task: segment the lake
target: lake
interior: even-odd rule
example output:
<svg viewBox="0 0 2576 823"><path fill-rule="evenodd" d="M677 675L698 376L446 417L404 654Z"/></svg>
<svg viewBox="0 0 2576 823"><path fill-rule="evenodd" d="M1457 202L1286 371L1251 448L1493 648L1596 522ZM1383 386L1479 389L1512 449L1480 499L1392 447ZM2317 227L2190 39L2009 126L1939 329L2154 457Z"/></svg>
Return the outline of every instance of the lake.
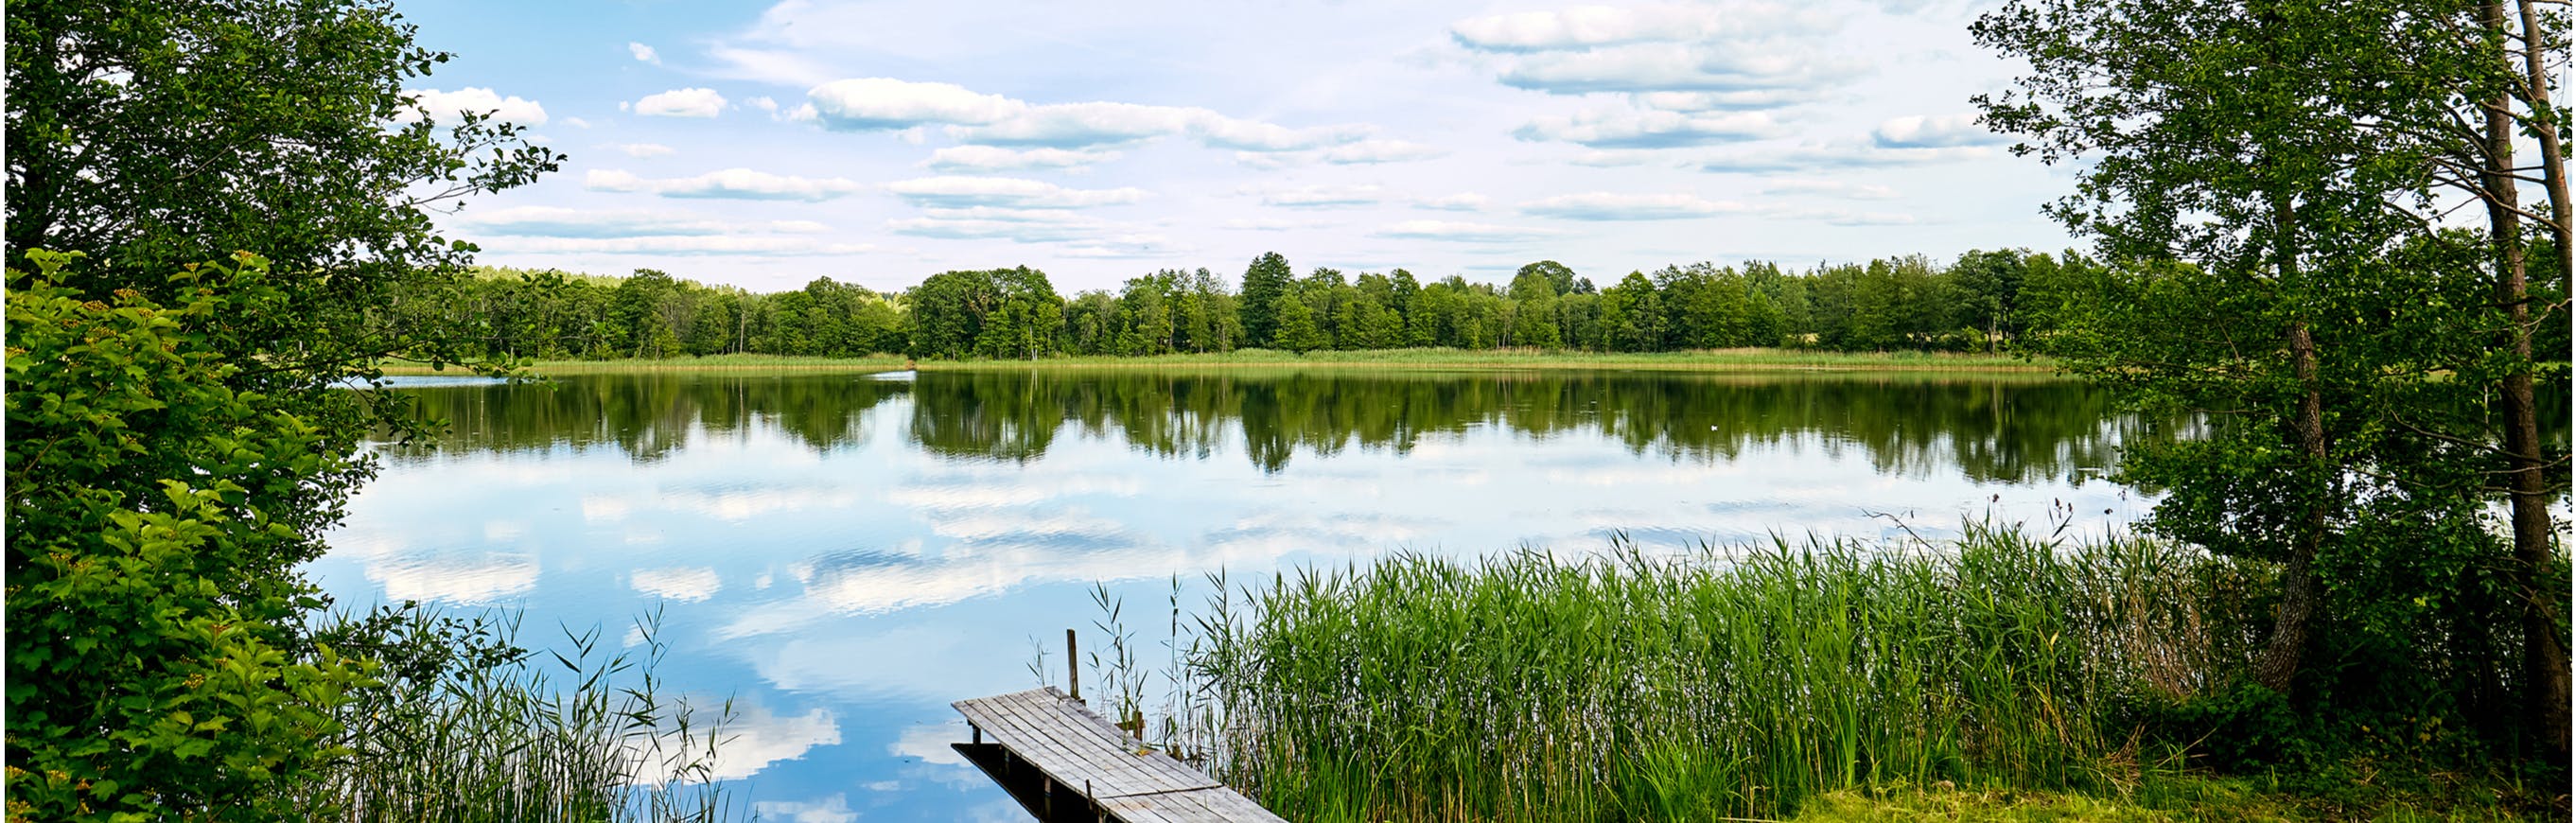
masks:
<svg viewBox="0 0 2576 823"><path fill-rule="evenodd" d="M810 375L615 375L518 385L429 379L395 381L452 426L432 449L383 447L384 473L360 491L311 575L346 606L402 599L524 610L523 646L543 647L565 627L619 631L658 609L667 683L694 695L736 699L735 738L718 765L750 812L791 821L1027 819L1014 803L946 746L968 736L949 701L1037 686L1036 661L1061 685L1064 629L1082 628L1086 653L1102 648L1095 582L1120 599L1149 669L1162 666L1176 578L1185 610L1207 594L1211 572L1242 586L1300 566L1348 563L1399 550L1472 557L1529 547L1570 554L1603 551L1618 534L1651 551L1818 534L1878 538L1955 533L1963 516L2033 523L2068 517L2086 534L2124 526L2153 502L2099 479L2124 439L2148 436L2151 427L2087 385L2028 376L1766 373L1748 376L1621 372L1397 373L1044 370Z"/></svg>

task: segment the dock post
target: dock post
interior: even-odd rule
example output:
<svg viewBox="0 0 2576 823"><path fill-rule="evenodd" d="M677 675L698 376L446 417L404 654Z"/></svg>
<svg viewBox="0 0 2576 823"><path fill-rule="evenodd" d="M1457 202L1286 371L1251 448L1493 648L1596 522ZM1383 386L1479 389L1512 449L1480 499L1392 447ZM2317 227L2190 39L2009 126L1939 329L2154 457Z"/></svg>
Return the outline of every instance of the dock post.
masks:
<svg viewBox="0 0 2576 823"><path fill-rule="evenodd" d="M1081 693L1079 687L1079 665L1077 651L1076 630L1069 627L1066 631L1068 674L1068 682L1070 697L1077 701L1081 701Z"/></svg>

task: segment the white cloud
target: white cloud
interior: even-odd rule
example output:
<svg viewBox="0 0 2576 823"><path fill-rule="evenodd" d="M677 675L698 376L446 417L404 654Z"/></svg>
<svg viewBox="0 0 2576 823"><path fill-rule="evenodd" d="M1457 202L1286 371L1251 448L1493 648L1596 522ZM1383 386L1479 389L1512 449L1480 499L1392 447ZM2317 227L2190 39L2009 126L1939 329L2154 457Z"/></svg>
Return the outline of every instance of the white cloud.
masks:
<svg viewBox="0 0 2576 823"><path fill-rule="evenodd" d="M1015 150L992 146L967 145L943 148L935 151L925 164L931 168L944 171L990 171L1049 168L1058 169L1080 168L1117 159L1121 154L1114 151L1075 151L1052 148Z"/></svg>
<svg viewBox="0 0 2576 823"><path fill-rule="evenodd" d="M1767 138L1781 133L1780 125L1766 112L1741 112L1717 114L1696 114L1666 111L1624 112L1587 111L1571 116L1541 116L1513 132L1521 140L1569 142L1596 148L1652 149L1699 146Z"/></svg>
<svg viewBox="0 0 2576 823"><path fill-rule="evenodd" d="M1758 37L1783 33L1831 30L1835 21L1822 12L1777 4L1740 2L1721 5L1648 5L1625 7L1586 5L1551 11L1527 12L1466 19L1452 25L1451 34L1461 45L1483 51L1517 52L1581 49L1649 41L1681 41L1728 37Z"/></svg>
<svg viewBox="0 0 2576 823"><path fill-rule="evenodd" d="M1630 98L1632 103L1642 108L1670 111L1693 112L1724 110L1753 110L1779 108L1814 100L1814 94L1804 90L1772 89L1734 91L1662 91L1633 93Z"/></svg>
<svg viewBox="0 0 2576 823"><path fill-rule="evenodd" d="M1489 201L1484 195L1473 193L1458 193L1446 196L1417 199L1414 204L1422 208L1457 211L1480 211Z"/></svg>
<svg viewBox="0 0 2576 823"><path fill-rule="evenodd" d="M859 814L848 806L846 793L836 793L828 797L810 801L784 801L770 800L754 801L753 808L755 815L795 823L853 823L859 819Z"/></svg>
<svg viewBox="0 0 2576 823"><path fill-rule="evenodd" d="M961 125L948 127L948 134L964 142L1003 145L1048 146L1063 148L1120 144L1180 133L1189 127L1194 110L1170 107L1108 102L1085 102L1031 107L987 125Z"/></svg>
<svg viewBox="0 0 2576 823"><path fill-rule="evenodd" d="M425 116L433 120L452 123L466 113L488 115L496 120L528 125L545 125L548 121L548 115L539 103L515 96L504 97L490 88L470 87L451 92L434 89L412 90L408 92L415 106L397 113L394 120L399 123L416 122Z"/></svg>
<svg viewBox="0 0 2576 823"><path fill-rule="evenodd" d="M980 124L998 122L1027 110L1027 104L998 95L977 93L950 83L914 82L885 78L854 78L833 81L812 88L808 93L821 124L830 129L854 131L894 131L926 124Z"/></svg>
<svg viewBox="0 0 2576 823"><path fill-rule="evenodd" d="M620 170L592 170L586 174L584 186L592 190L620 192L650 192L664 197L691 198L823 201L865 190L862 184L843 178L812 178L776 175L743 168L733 168L685 178L648 179Z"/></svg>
<svg viewBox="0 0 2576 823"><path fill-rule="evenodd" d="M1703 158L1698 164L1702 171L1714 173L1764 173L1827 170L1841 168L1884 168L1937 164L1983 159L1994 156L1993 149L1983 146L1965 146L1930 148L1884 148L1871 144L1851 145L1808 144L1793 147L1731 153Z"/></svg>
<svg viewBox="0 0 2576 823"><path fill-rule="evenodd" d="M456 229L469 235L616 238L664 235L708 235L724 233L730 228L723 222L667 212L590 210L540 206L519 206L484 212L473 212L458 218Z"/></svg>
<svg viewBox="0 0 2576 823"><path fill-rule="evenodd" d="M1856 75L1866 67L1859 62L1801 48L1772 50L1707 44L1651 43L1607 49L1534 54L1515 59L1498 78L1507 86L1558 94L1605 92L1645 93L1683 91L1733 92L1790 89L1818 91Z"/></svg>
<svg viewBox="0 0 2576 823"><path fill-rule="evenodd" d="M1588 151L1567 160L1575 165L1599 168L1645 165L1663 160L1663 157L1651 150L1602 150Z"/></svg>
<svg viewBox="0 0 2576 823"><path fill-rule="evenodd" d="M1062 209L1133 203L1145 198L1148 192L1135 188L1092 190L1072 189L1040 181L1002 177L939 176L887 183L885 189L916 205L937 208L964 208L978 206L1023 209Z"/></svg>
<svg viewBox="0 0 2576 823"><path fill-rule="evenodd" d="M623 144L613 144L612 147L633 158L643 158L668 155L675 153L674 149L665 145L653 143L627 143Z"/></svg>
<svg viewBox="0 0 2576 823"><path fill-rule="evenodd" d="M1935 116L1906 116L1886 120L1872 132L1875 145L1884 148L1943 148L1994 144L2004 142L2002 137L1987 130L1977 122L1977 114L1962 114Z"/></svg>
<svg viewBox="0 0 2576 823"><path fill-rule="evenodd" d="M591 128L592 124L586 120L578 117L566 117L559 121L563 125L576 128L586 129Z"/></svg>
<svg viewBox="0 0 2576 823"><path fill-rule="evenodd" d="M637 42L630 42L627 46L630 53L635 60L655 65L661 65L661 58L653 47Z"/></svg>
<svg viewBox="0 0 2576 823"><path fill-rule="evenodd" d="M1218 225L1222 228L1239 230L1272 231L1297 230L1319 228L1327 225L1320 221L1261 218L1248 219L1238 218L1224 221Z"/></svg>
<svg viewBox="0 0 2576 823"><path fill-rule="evenodd" d="M694 118L714 118L728 105L726 99L712 89L694 87L667 91L649 95L633 103L632 110L639 115L648 116Z"/></svg>
<svg viewBox="0 0 2576 823"><path fill-rule="evenodd" d="M1780 181L1764 189L1761 194L1776 196L1815 195L1860 200L1874 200L1893 199L1899 196L1898 192L1887 186L1875 184L1859 184L1827 178L1808 178Z"/></svg>
<svg viewBox="0 0 2576 823"><path fill-rule="evenodd" d="M1526 214L1579 220L1612 221L1690 219L1746 210L1741 204L1711 201L1686 193L1628 195L1603 192L1555 196L1521 204L1519 209Z"/></svg>
<svg viewBox="0 0 2576 823"><path fill-rule="evenodd" d="M1263 203L1273 206L1292 208L1344 208L1374 205L1386 199L1384 189L1373 185L1339 186L1320 185L1271 190L1263 194Z"/></svg>
<svg viewBox="0 0 2576 823"><path fill-rule="evenodd" d="M1374 139L1360 141L1327 149L1321 155L1325 162L1339 164L1372 164L1426 160L1449 155L1449 150L1434 145L1399 140Z"/></svg>
<svg viewBox="0 0 2576 823"><path fill-rule="evenodd" d="M630 586L637 592L665 599L687 602L706 601L721 589L721 581L715 570L707 567L671 567L667 568L637 569L630 574Z"/></svg>
<svg viewBox="0 0 2576 823"><path fill-rule="evenodd" d="M1397 221L1375 233L1377 237L1393 239L1445 241L1475 243L1505 243L1525 241L1556 234L1549 230L1466 222L1430 220Z"/></svg>
<svg viewBox="0 0 2576 823"><path fill-rule="evenodd" d="M1186 119L1188 130L1202 142L1212 147L1259 152L1297 151L1351 142L1365 134L1365 129L1349 126L1340 126L1294 129L1274 124L1231 118L1201 109L1178 109Z"/></svg>
<svg viewBox="0 0 2576 823"><path fill-rule="evenodd" d="M497 253L684 256L769 256L792 257L857 255L878 252L878 247L872 244L847 244L819 242L807 237L711 235L707 236L651 236L620 238L547 237L513 237L485 240L478 243L485 251Z"/></svg>

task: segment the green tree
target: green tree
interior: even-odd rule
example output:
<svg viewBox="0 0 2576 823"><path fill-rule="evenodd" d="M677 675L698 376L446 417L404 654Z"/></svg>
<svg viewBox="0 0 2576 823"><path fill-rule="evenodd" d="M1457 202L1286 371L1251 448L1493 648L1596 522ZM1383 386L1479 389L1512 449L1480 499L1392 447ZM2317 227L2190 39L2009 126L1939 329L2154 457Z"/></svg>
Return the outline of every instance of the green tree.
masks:
<svg viewBox="0 0 2576 823"><path fill-rule="evenodd" d="M1255 347L1274 346L1279 315L1283 308L1278 303L1288 295L1294 274L1285 258L1274 252L1267 252L1253 260L1243 277L1239 308L1244 345Z"/></svg>
<svg viewBox="0 0 2576 823"><path fill-rule="evenodd" d="M1309 302L1296 293L1283 294L1279 303L1275 346L1297 353L1331 348L1331 341L1315 318L1315 312Z"/></svg>
<svg viewBox="0 0 2576 823"><path fill-rule="evenodd" d="M2140 450L2128 473L2175 488L2151 523L2225 550L2282 560L2286 586L2255 678L2288 692L2311 654L2336 655L2337 671L2388 669L2346 659L2393 627L2424 625L2405 605L2443 596L2483 599L2444 570L2481 567L2474 557L2429 566L2414 561L2428 550L2493 539L2475 525L2482 502L2502 493L2513 511L2514 573L2528 718L2515 733L2540 732L2558 764L2565 762L2568 697L2562 598L2543 500L2553 494L2526 400L2538 353L2529 348L2534 317L2519 260L2533 239L2523 234L2510 145L2515 127L2563 138L2565 113L2550 105L2539 54L2564 47L2565 16L2524 13L2509 27L2501 2L2345 5L2284 1L2200 5L2023 0L1978 20L1978 42L2032 63L2014 91L1978 100L1994 127L2033 139L2015 149L2054 162L2088 158L2079 194L2051 207L2060 220L2092 232L2115 263L2113 301L2059 314L2050 344L2096 378L2249 419L2200 442ZM2485 236L2443 228L2439 192L2471 192L2493 217ZM2542 220L2565 248L2564 157L2545 147L2541 164L2557 213ZM2414 598L2350 597L2356 579L2386 579ZM2496 416L2455 414L2488 390L2500 397ZM2183 322L2184 327L2139 337L2139 315ZM2482 479L2512 477L2502 490Z"/></svg>
<svg viewBox="0 0 2576 823"><path fill-rule="evenodd" d="M312 422L298 398L237 391L226 385L243 369L223 353L253 345L262 328L245 321L292 302L257 256L190 268L168 282L184 301L165 308L131 289L99 302L57 284L63 258L29 251L36 273L11 272L7 298L8 664L9 818L276 820L293 814L291 792L333 757L334 710L364 670L324 648L307 649L291 630L320 599L296 568L324 552L320 534L337 520L338 502L371 468Z"/></svg>

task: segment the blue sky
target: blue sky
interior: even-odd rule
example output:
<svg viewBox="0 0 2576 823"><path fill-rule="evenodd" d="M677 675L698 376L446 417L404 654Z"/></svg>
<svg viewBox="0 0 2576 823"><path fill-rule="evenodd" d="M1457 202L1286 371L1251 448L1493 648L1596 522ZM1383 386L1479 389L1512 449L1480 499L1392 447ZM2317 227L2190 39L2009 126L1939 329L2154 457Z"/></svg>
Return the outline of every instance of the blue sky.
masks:
<svg viewBox="0 0 2576 823"><path fill-rule="evenodd" d="M1920 252L1944 259L1977 247L2064 248L2069 238L2037 208L2072 189L2066 173L2015 157L1973 122L1970 95L2001 89L2017 68L1974 47L1965 27L1989 3L1904 2L1566 4L1542 2L923 2L796 0L767 4L575 1L405 3L423 44L457 56L413 86L430 114L495 108L571 158L559 173L440 218L449 235L481 244L483 263L619 274L643 266L702 281L778 291L821 276L896 291L940 270L1026 265L1043 269L1067 295L1159 269L1204 267L1235 276L1260 252L1280 251L1295 265L1503 281L1522 263L1553 258L1600 282L1673 263L1770 259L1794 266Z"/></svg>

